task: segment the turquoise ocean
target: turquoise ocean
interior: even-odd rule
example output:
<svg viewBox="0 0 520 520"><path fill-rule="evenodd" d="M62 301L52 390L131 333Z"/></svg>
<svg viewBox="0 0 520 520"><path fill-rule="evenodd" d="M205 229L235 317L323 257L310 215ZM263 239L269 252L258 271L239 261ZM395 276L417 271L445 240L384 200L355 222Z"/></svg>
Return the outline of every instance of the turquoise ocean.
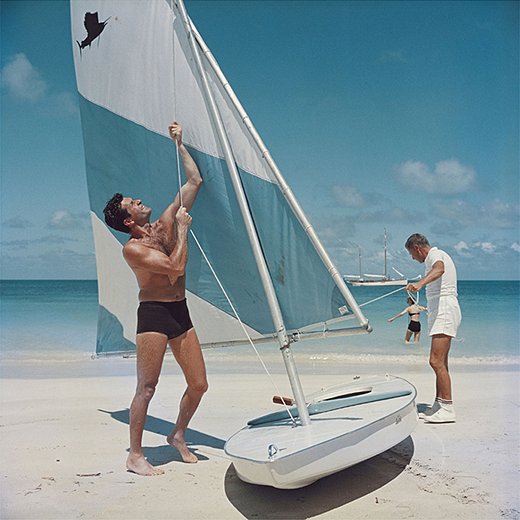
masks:
<svg viewBox="0 0 520 520"><path fill-rule="evenodd" d="M66 359L90 356L95 352L97 316L97 284L96 280L66 281L1 280L0 285L0 331L1 354L3 359ZM459 297L463 318L458 336L452 344L451 359L478 363L517 364L520 360L520 281L459 281ZM422 336L420 345L405 345L404 340L408 318L404 316L389 324L386 319L395 315L407 306L405 291L400 291L362 307L374 330L370 335L298 342L294 347L295 354L317 360L335 358L373 359L417 355L424 356L428 354L427 317L425 313L421 314ZM351 291L360 305L391 292L397 288L352 287ZM236 352L241 356L251 347L238 347ZM233 355L234 348L225 348L225 356ZM419 302L425 304L425 294L421 292Z"/></svg>

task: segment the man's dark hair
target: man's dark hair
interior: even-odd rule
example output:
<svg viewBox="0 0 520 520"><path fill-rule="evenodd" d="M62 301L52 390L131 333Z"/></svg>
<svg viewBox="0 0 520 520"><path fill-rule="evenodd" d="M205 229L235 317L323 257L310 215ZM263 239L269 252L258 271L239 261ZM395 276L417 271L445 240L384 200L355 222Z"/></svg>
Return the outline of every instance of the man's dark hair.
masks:
<svg viewBox="0 0 520 520"><path fill-rule="evenodd" d="M129 233L130 229L124 224L124 220L131 217L127 210L123 209L121 206L123 195L117 192L107 203L103 211L105 217L105 221L107 225L114 229L122 232Z"/></svg>
<svg viewBox="0 0 520 520"><path fill-rule="evenodd" d="M430 245L427 238L424 235L417 233L410 235L405 244L405 248L408 250L412 248L413 246L417 245L421 247L428 246Z"/></svg>

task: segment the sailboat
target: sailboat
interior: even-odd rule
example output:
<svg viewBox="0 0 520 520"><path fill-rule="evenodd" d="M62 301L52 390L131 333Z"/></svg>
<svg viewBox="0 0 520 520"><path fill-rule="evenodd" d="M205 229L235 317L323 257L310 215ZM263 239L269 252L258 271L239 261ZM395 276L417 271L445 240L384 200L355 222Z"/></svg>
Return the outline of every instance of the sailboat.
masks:
<svg viewBox="0 0 520 520"><path fill-rule="evenodd" d="M418 279L418 278L411 279L405 278L403 274L398 271L394 268L392 268L400 278L393 278L388 275L387 262L387 233L385 227L384 234L384 246L383 250L384 256L384 270L383 274L362 274L361 263L361 249L358 245L359 253L359 275L346 275L345 279L349 283L355 286L405 286L410 281Z"/></svg>
<svg viewBox="0 0 520 520"><path fill-rule="evenodd" d="M134 350L137 284L120 251L128 237L107 227L103 220L103 206L115 191L138 197L155 208L165 208L178 189L175 176L176 153L166 130L172 119L183 122L183 140L200 169L204 182L192 211L193 221L186 280L187 298L193 322L203 346L278 342L293 396L282 400L284 409L251 420L225 443L225 450L242 481L285 489L299 488L391 448L409 436L417 422L415 387L403 379L390 375L346 378L340 386L304 394L291 348L304 339L370 333L370 325L329 256L210 51L190 19L182 0L75 0L70 3L72 42L88 40L90 44L82 49L73 42L73 49L84 140L86 167L99 288L97 355L123 354ZM90 34L87 20L105 20L103 28Z"/></svg>

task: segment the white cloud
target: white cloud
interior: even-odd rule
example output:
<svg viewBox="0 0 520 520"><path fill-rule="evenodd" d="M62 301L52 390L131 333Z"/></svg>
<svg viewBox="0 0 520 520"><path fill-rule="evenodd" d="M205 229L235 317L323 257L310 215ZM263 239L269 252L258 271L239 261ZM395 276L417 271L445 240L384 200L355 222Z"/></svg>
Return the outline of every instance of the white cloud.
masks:
<svg viewBox="0 0 520 520"><path fill-rule="evenodd" d="M67 210L56 210L52 215L48 223L47 227L54 229L66 229L83 228L88 217L88 215L79 213L78 214L74 214Z"/></svg>
<svg viewBox="0 0 520 520"><path fill-rule="evenodd" d="M458 231L458 228L464 228L485 222L487 226L502 229L515 229L519 227L520 221L520 209L518 204L503 202L497 199L479 206L472 204L462 200L445 199L431 200L431 206L434 216L443 220L435 225L436 232L443 234L450 234Z"/></svg>
<svg viewBox="0 0 520 520"><path fill-rule="evenodd" d="M357 208L365 206L365 201L363 196L356 187L345 185L334 185L332 189L333 191L333 196L336 201L343 206L353 208Z"/></svg>
<svg viewBox="0 0 520 520"><path fill-rule="evenodd" d="M38 71L30 62L24 53L19 53L12 57L1 70L2 82L2 86L6 87L10 95L16 98L33 102L37 101L43 97L47 90L47 84Z"/></svg>
<svg viewBox="0 0 520 520"><path fill-rule="evenodd" d="M491 254L495 252L496 246L490 242L476 242L474 246L480 249L484 252L490 254Z"/></svg>
<svg viewBox="0 0 520 520"><path fill-rule="evenodd" d="M459 255L465 255L465 256L469 255L470 251L470 249L466 242L462 241L459 241L458 243L453 246Z"/></svg>
<svg viewBox="0 0 520 520"><path fill-rule="evenodd" d="M1 69L1 86L6 89L10 96L23 101L28 101L34 103L40 102L39 109L43 111L43 114L50 116L62 115L71 116L77 116L79 112L77 101L77 97L73 93L65 91L59 92L50 92L50 88L46 81L32 64L24 53L19 53L11 57L5 66Z"/></svg>
<svg viewBox="0 0 520 520"><path fill-rule="evenodd" d="M510 245L508 241L503 239L497 239L494 243L486 240L476 241L469 244L462 240L453 246L453 248L459 255L469 257L477 258L479 254L482 258L482 252L484 255L493 254L503 256L507 254L511 249L520 253L520 245L517 241Z"/></svg>
<svg viewBox="0 0 520 520"><path fill-rule="evenodd" d="M440 161L436 163L433 171L430 171L428 165L419 161L408 160L397 167L398 179L411 190L416 189L423 190L429 193L439 193L446 194L459 193L467 191L471 188L475 181L476 175L473 169L460 163L455 159Z"/></svg>
<svg viewBox="0 0 520 520"><path fill-rule="evenodd" d="M71 228L74 224L74 219L70 212L66 210L58 210L53 213L49 222L49 227L63 229L67 228Z"/></svg>

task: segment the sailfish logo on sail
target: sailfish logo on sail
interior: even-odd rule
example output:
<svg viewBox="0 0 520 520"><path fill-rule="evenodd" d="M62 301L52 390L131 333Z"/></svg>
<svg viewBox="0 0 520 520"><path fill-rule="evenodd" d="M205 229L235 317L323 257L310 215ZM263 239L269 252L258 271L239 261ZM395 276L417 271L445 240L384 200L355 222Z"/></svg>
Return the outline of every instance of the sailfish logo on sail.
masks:
<svg viewBox="0 0 520 520"><path fill-rule="evenodd" d="M87 12L84 17L84 26L87 31L87 37L80 43L77 39L76 42L79 46L80 52L85 48L90 46L94 40L100 36L108 22L109 18L103 22L99 22L99 17L98 12L91 13Z"/></svg>

